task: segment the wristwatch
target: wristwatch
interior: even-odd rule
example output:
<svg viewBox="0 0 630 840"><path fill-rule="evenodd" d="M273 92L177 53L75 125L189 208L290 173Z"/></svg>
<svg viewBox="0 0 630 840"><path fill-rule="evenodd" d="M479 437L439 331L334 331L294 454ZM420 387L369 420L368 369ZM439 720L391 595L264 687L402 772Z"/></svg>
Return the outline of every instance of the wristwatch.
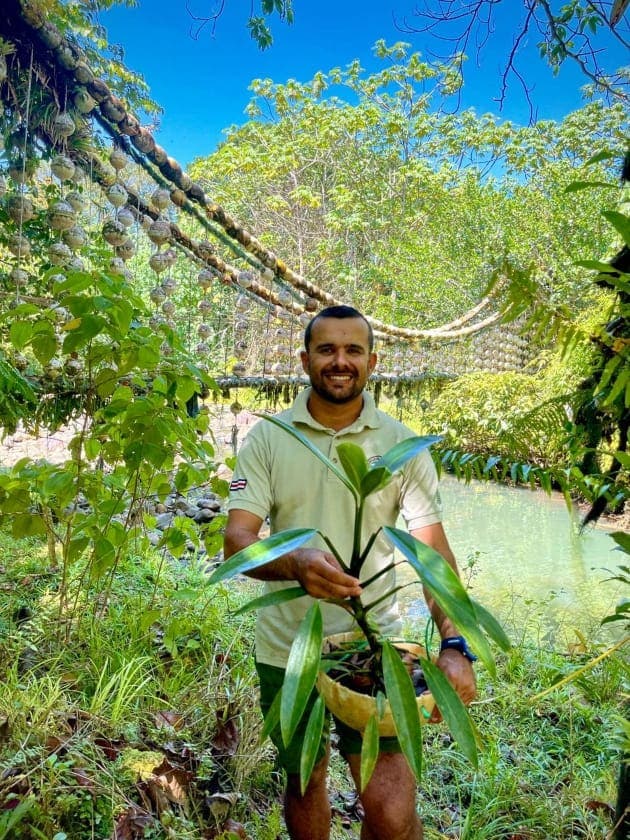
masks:
<svg viewBox="0 0 630 840"><path fill-rule="evenodd" d="M471 662L477 661L477 657L470 649L465 638L462 636L455 636L453 637L449 637L442 640L440 648L440 652L450 649L456 650L462 654L467 659Z"/></svg>

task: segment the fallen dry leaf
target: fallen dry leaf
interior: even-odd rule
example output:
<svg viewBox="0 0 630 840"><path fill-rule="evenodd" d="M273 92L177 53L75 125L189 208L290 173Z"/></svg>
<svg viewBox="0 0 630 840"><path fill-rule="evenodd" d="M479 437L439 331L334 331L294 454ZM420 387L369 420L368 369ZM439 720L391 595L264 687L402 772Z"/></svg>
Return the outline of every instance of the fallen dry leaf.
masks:
<svg viewBox="0 0 630 840"><path fill-rule="evenodd" d="M72 775L79 786L88 790L90 793L95 794L95 785L94 780L90 777L85 769L81 768L74 768L72 771Z"/></svg>
<svg viewBox="0 0 630 840"><path fill-rule="evenodd" d="M132 805L129 809L117 818L111 840L137 840L144 837L146 829L154 822L154 818L147 812L136 805Z"/></svg>
<svg viewBox="0 0 630 840"><path fill-rule="evenodd" d="M171 728L177 731L183 728L184 724L184 716L180 713L169 711L161 711L154 714L154 719L157 729L167 728Z"/></svg>
<svg viewBox="0 0 630 840"><path fill-rule="evenodd" d="M236 721L236 717L233 713L230 707L219 711L216 716L217 724L217 728L211 743L212 753L218 757L230 757L235 755L240 741L240 735Z"/></svg>
<svg viewBox="0 0 630 840"><path fill-rule="evenodd" d="M228 818L221 826L214 829L210 829L203 835L208 840L233 840L234 837L240 838L240 840L248 840L248 836L242 824Z"/></svg>

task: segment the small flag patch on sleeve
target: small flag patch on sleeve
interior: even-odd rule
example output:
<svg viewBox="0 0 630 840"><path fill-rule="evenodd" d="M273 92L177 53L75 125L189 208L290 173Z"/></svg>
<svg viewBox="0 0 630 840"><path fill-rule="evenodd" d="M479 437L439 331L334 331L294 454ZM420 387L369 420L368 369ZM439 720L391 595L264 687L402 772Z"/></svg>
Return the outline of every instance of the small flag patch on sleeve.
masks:
<svg viewBox="0 0 630 840"><path fill-rule="evenodd" d="M247 487L247 480L244 478L239 478L231 481L229 489L231 492L243 490Z"/></svg>

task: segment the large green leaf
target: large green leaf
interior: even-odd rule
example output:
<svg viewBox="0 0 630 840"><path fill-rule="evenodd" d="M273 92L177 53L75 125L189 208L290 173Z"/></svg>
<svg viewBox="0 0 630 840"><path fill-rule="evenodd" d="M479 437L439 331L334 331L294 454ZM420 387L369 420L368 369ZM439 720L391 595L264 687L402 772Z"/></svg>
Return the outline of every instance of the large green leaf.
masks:
<svg viewBox="0 0 630 840"><path fill-rule="evenodd" d="M238 615L260 609L269 606L285 602L305 596L307 593L303 587L299 586L286 588L267 593L250 601L235 611L234 615Z"/></svg>
<svg viewBox="0 0 630 840"><path fill-rule="evenodd" d="M416 697L414 687L408 672L395 648L388 641L383 642L383 673L387 698L390 704L398 738L401 748L409 764L417 779L421 780L422 766L422 733Z"/></svg>
<svg viewBox="0 0 630 840"><path fill-rule="evenodd" d="M626 245L630 245L630 217L622 213L611 210L606 210L601 213L607 220L617 231L620 234Z"/></svg>
<svg viewBox="0 0 630 840"><path fill-rule="evenodd" d="M386 466L376 466L369 470L362 480L360 490L361 498L364 499L370 494L379 490L388 484L392 477L392 473Z"/></svg>
<svg viewBox="0 0 630 840"><path fill-rule="evenodd" d="M274 416L265 414L256 414L261 418L283 429L295 439L303 445L331 471L335 474L352 493L356 500L357 492L352 483L340 469L327 458L325 454L313 444L307 437L302 434L293 426L285 422Z"/></svg>
<svg viewBox="0 0 630 840"><path fill-rule="evenodd" d="M362 746L360 760L360 793L364 790L368 783L374 770L379 754L379 745L378 716L375 714L369 718L362 737Z"/></svg>
<svg viewBox="0 0 630 840"><path fill-rule="evenodd" d="M512 646L511 641L498 621L488 610L475 599L471 597L470 599L474 607L479 623L487 635L504 651L510 650Z"/></svg>
<svg viewBox="0 0 630 840"><path fill-rule="evenodd" d="M303 715L310 695L315 685L320 662L323 633L322 615L318 601L314 601L301 622L291 647L283 684L280 713L280 723L282 738L285 744L289 743Z"/></svg>
<svg viewBox="0 0 630 840"><path fill-rule="evenodd" d="M359 490L363 479L368 471L368 466L367 459L363 450L358 444L348 442L337 445L337 452L342 466L348 478L356 490Z"/></svg>
<svg viewBox="0 0 630 840"><path fill-rule="evenodd" d="M375 463L374 467L386 467L393 473L400 469L407 462L422 451L441 440L440 436L419 436L408 438L395 445L387 452Z"/></svg>
<svg viewBox="0 0 630 840"><path fill-rule="evenodd" d="M307 725L300 758L300 780L302 796L304 794L314 766L316 762L325 720L325 705L321 696L318 696L311 711Z"/></svg>
<svg viewBox="0 0 630 840"><path fill-rule="evenodd" d="M262 566L299 547L308 541L318 532L314 529L292 529L279 532L248 546L235 554L215 569L209 579L211 585Z"/></svg>
<svg viewBox="0 0 630 840"><path fill-rule="evenodd" d="M451 619L461 633L467 636L474 650L492 675L497 674L493 657L487 641L480 629L474 606L458 576L451 567L437 551L416 539L407 532L386 526L383 531L392 544L403 554L444 613Z"/></svg>
<svg viewBox="0 0 630 840"><path fill-rule="evenodd" d="M477 744L479 736L469 715L461 699L442 671L429 660L421 659L422 668L429 688L446 723L465 756L476 769L478 765L478 755Z"/></svg>

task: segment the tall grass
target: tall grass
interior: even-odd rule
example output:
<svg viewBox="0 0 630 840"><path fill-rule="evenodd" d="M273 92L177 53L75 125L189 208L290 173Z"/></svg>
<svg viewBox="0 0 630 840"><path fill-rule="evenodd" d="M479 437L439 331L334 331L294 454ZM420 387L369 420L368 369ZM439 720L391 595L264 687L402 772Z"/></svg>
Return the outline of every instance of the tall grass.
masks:
<svg viewBox="0 0 630 840"><path fill-rule="evenodd" d="M12 560L0 569L0 840L38 840L57 836L69 840L110 840L116 824L131 814L146 822L146 837L203 840L216 824L212 810L213 796L229 794L230 817L243 825L250 840L284 839L280 800L282 782L268 744L259 744L260 720L252 655L253 619L232 614L257 584L246 580L210 593L202 565L148 556L127 558L108 587L108 599L97 623L91 614L73 616L74 634L71 645L57 645L57 572L46 568L37 541L14 542L0 532L0 551ZM620 655L600 663L575 682L539 700L531 699L594 652L585 648L578 654L550 648L534 622L510 654L498 657L499 679L491 684L479 670L480 693L473 714L484 740L480 770L474 774L442 727L427 728L426 767L418 799L427 839L480 840L565 840L572 837L602 840L610 829L618 750L616 739L629 665ZM332 765L333 840L359 837L350 786L343 762L336 756Z"/></svg>

